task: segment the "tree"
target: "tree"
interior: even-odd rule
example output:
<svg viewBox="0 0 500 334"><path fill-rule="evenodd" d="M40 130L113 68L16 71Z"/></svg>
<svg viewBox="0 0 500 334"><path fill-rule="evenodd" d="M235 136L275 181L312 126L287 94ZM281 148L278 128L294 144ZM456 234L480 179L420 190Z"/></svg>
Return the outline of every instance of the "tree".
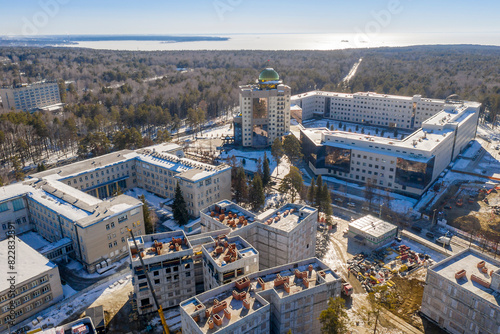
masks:
<svg viewBox="0 0 500 334"><path fill-rule="evenodd" d="M332 203L330 192L327 183L324 183L322 189L321 201L320 210L321 211L327 216L329 216L333 214L333 210L331 205Z"/></svg>
<svg viewBox="0 0 500 334"><path fill-rule="evenodd" d="M315 180L316 179L312 178L310 186L308 190L307 199L310 204L313 204L315 199Z"/></svg>
<svg viewBox="0 0 500 334"><path fill-rule="evenodd" d="M322 177L323 176L319 175L316 181L316 185L315 189L314 200L313 206L314 206L319 209L321 205L321 201L323 193L322 192L323 188L323 184Z"/></svg>
<svg viewBox="0 0 500 334"><path fill-rule="evenodd" d="M235 201L238 203L242 202L247 200L248 196L248 186L247 184L245 172L243 167L237 167L236 170L235 176L233 180L233 190L235 197Z"/></svg>
<svg viewBox="0 0 500 334"><path fill-rule="evenodd" d="M175 191L175 193L173 205L173 213L174 219L178 224L182 226L186 224L189 220L189 215L187 209L186 203L183 196L179 183L177 183Z"/></svg>
<svg viewBox="0 0 500 334"><path fill-rule="evenodd" d="M20 181L24 179L25 176L23 172L22 173L21 163L18 155L14 155L11 159L12 165L14 170L14 174L16 181Z"/></svg>
<svg viewBox="0 0 500 334"><path fill-rule="evenodd" d="M96 132L94 133L90 133L85 137L81 140L78 149L78 155L81 157L87 157L90 152L93 156L97 156L105 154L109 152L111 148L111 144L109 140L106 135L102 132Z"/></svg>
<svg viewBox="0 0 500 334"><path fill-rule="evenodd" d="M116 133L113 139L114 148L117 150L128 149L133 149L140 148L143 143L143 139L141 134L136 128L124 129L126 130L116 132Z"/></svg>
<svg viewBox="0 0 500 334"><path fill-rule="evenodd" d="M260 209L264 204L265 203L265 199L264 190L261 177L258 173L255 173L254 176L251 187L249 191L249 197L248 201L250 204L252 208L252 210L256 211Z"/></svg>
<svg viewBox="0 0 500 334"><path fill-rule="evenodd" d="M290 172L283 178L279 188L280 193L290 193L292 198L292 202L295 202L295 197L301 193L303 186L303 180L299 170L296 167L292 166L290 168Z"/></svg>
<svg viewBox="0 0 500 334"><path fill-rule="evenodd" d="M271 179L271 176L269 164L269 160L267 157L267 156L266 152L264 152L263 171L262 181L265 188L268 185Z"/></svg>
<svg viewBox="0 0 500 334"><path fill-rule="evenodd" d="M169 142L173 139L172 138L168 130L158 130L157 132L156 141L158 143Z"/></svg>
<svg viewBox="0 0 500 334"><path fill-rule="evenodd" d="M149 207L147 203L144 195L140 195L138 198L140 199L143 204L143 216L145 227L146 234L150 234L153 233L154 228L153 227L153 223L151 217L151 213Z"/></svg>
<svg viewBox="0 0 500 334"><path fill-rule="evenodd" d="M337 334L346 333L348 329L348 315L345 308L345 301L341 297L334 298L330 298L328 302L328 308L320 313L319 320L322 325L322 332L326 334Z"/></svg>
<svg viewBox="0 0 500 334"><path fill-rule="evenodd" d="M278 177L279 170L279 166L282 158L284 154L284 151L282 141L280 137L277 137L273 142L271 148L271 154L276 162L277 164L277 175Z"/></svg>
<svg viewBox="0 0 500 334"><path fill-rule="evenodd" d="M301 145L298 139L292 134L286 136L283 143L283 147L285 154L289 157L291 161L295 163L299 160L303 158L302 150Z"/></svg>

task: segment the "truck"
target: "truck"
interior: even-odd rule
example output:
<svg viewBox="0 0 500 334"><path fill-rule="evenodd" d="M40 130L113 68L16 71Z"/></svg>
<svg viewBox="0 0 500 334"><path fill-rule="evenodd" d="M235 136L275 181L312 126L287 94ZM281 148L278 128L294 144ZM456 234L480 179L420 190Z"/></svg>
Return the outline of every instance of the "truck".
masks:
<svg viewBox="0 0 500 334"><path fill-rule="evenodd" d="M342 279L342 291L341 291L343 295L348 296L352 295L353 291L353 289L351 285L343 278Z"/></svg>
<svg viewBox="0 0 500 334"><path fill-rule="evenodd" d="M437 243L445 245L450 245L451 239L451 238L444 236L442 236L437 239L436 240Z"/></svg>

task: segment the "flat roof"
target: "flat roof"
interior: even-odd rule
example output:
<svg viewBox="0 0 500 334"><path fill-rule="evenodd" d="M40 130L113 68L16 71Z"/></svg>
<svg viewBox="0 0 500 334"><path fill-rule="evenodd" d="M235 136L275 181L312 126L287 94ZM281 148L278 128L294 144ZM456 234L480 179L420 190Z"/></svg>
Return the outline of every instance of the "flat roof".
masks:
<svg viewBox="0 0 500 334"><path fill-rule="evenodd" d="M7 239L0 242L0 258L4 259L4 267L0 272L0 291L5 291L11 286L7 279L12 276L15 276L16 287L24 282L28 281L34 277L44 273L56 267L57 266L16 236L15 239ZM11 245L13 240L15 243L15 264L13 268L9 268L7 264L9 241ZM17 274L9 274L14 271Z"/></svg>
<svg viewBox="0 0 500 334"><path fill-rule="evenodd" d="M192 247L183 231L173 231L171 232L167 232L147 235L139 236L135 236L139 249L143 250L142 258L145 260L162 256L179 254L180 257L186 255L181 251L191 250ZM135 245L131 237L127 240L130 250L135 249ZM139 257L134 255L136 253L132 253L132 262L138 262L140 261Z"/></svg>
<svg viewBox="0 0 500 334"><path fill-rule="evenodd" d="M300 205L289 203L280 208L276 210L268 210L256 217L260 222L264 224L278 229L284 231L289 232L296 228L302 221L317 211L316 209L305 205Z"/></svg>
<svg viewBox="0 0 500 334"><path fill-rule="evenodd" d="M349 223L349 227L355 228L369 235L377 238L385 235L385 234L390 232L397 228L397 226L375 217L371 216L372 215L368 215Z"/></svg>
<svg viewBox="0 0 500 334"><path fill-rule="evenodd" d="M258 253L253 246L252 246L245 240L239 236L221 236L211 243L205 244L202 246L211 257L214 261L214 262L218 267L222 267L228 264L236 262L246 257L253 255L257 255Z"/></svg>
<svg viewBox="0 0 500 334"><path fill-rule="evenodd" d="M497 306L500 306L500 291L496 293L493 289L488 289L477 283L471 280L471 273L486 281L491 283L490 271L497 272L500 270L500 262L473 249L467 249L448 258L447 258L440 262L429 268L440 276L450 281L459 285L463 288L471 292L489 302ZM484 261L488 270L488 274L482 273L480 268L477 266L480 261ZM462 269L466 271L466 276L457 280L454 275Z"/></svg>
<svg viewBox="0 0 500 334"><path fill-rule="evenodd" d="M220 224L224 225L228 228L235 230L251 224L255 222L255 215L251 212L244 209L238 205L231 201L227 200L223 200L211 205L200 211L203 214L207 215L212 219ZM223 219L221 221L221 215L224 215ZM240 221L240 216L242 218Z"/></svg>
<svg viewBox="0 0 500 334"><path fill-rule="evenodd" d="M441 99L423 98L419 95L409 96L391 95L372 92L359 92L351 94L347 93L336 92L320 91L311 91L305 93L294 95L293 94L292 99L299 99L307 97L317 96L334 97L348 98L361 97L371 97L383 99L383 98L396 100L400 100L411 101L415 98L420 99L420 101L434 103L443 103L446 101Z"/></svg>

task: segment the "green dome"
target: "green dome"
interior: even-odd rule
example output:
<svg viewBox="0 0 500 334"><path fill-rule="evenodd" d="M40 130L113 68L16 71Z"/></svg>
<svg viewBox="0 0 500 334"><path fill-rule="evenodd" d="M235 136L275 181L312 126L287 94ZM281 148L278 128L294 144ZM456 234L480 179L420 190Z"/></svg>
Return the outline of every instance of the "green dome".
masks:
<svg viewBox="0 0 500 334"><path fill-rule="evenodd" d="M267 68L261 72L259 76L259 82L275 81L279 81L279 74L272 68Z"/></svg>

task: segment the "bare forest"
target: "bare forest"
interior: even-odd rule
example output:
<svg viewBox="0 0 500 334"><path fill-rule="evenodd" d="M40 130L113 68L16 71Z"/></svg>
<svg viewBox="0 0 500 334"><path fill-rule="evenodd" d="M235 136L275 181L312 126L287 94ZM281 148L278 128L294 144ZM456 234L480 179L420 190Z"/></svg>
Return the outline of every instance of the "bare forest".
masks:
<svg viewBox="0 0 500 334"><path fill-rule="evenodd" d="M21 179L26 165L45 167L42 163L57 152L64 152L69 156L76 154L80 158L103 154L118 149L139 147L169 140L184 125L193 130L199 129L208 121L225 116L229 119L239 102L238 86L254 82L263 68L272 67L278 71L283 81L292 88L292 95L316 89L349 92L368 91L390 94L411 95L418 94L433 98L443 98L456 93L463 99L483 102L485 120L494 121L500 108L500 48L476 46L421 46L417 47L322 51L165 51L152 52L130 51L109 51L73 48L34 48L8 47L0 48L0 86L7 86L44 80L58 80L62 100L65 104L64 111L59 113L41 112L29 113L0 109L0 178L5 183L15 178ZM354 78L346 84L341 82L359 58L364 58Z"/></svg>

